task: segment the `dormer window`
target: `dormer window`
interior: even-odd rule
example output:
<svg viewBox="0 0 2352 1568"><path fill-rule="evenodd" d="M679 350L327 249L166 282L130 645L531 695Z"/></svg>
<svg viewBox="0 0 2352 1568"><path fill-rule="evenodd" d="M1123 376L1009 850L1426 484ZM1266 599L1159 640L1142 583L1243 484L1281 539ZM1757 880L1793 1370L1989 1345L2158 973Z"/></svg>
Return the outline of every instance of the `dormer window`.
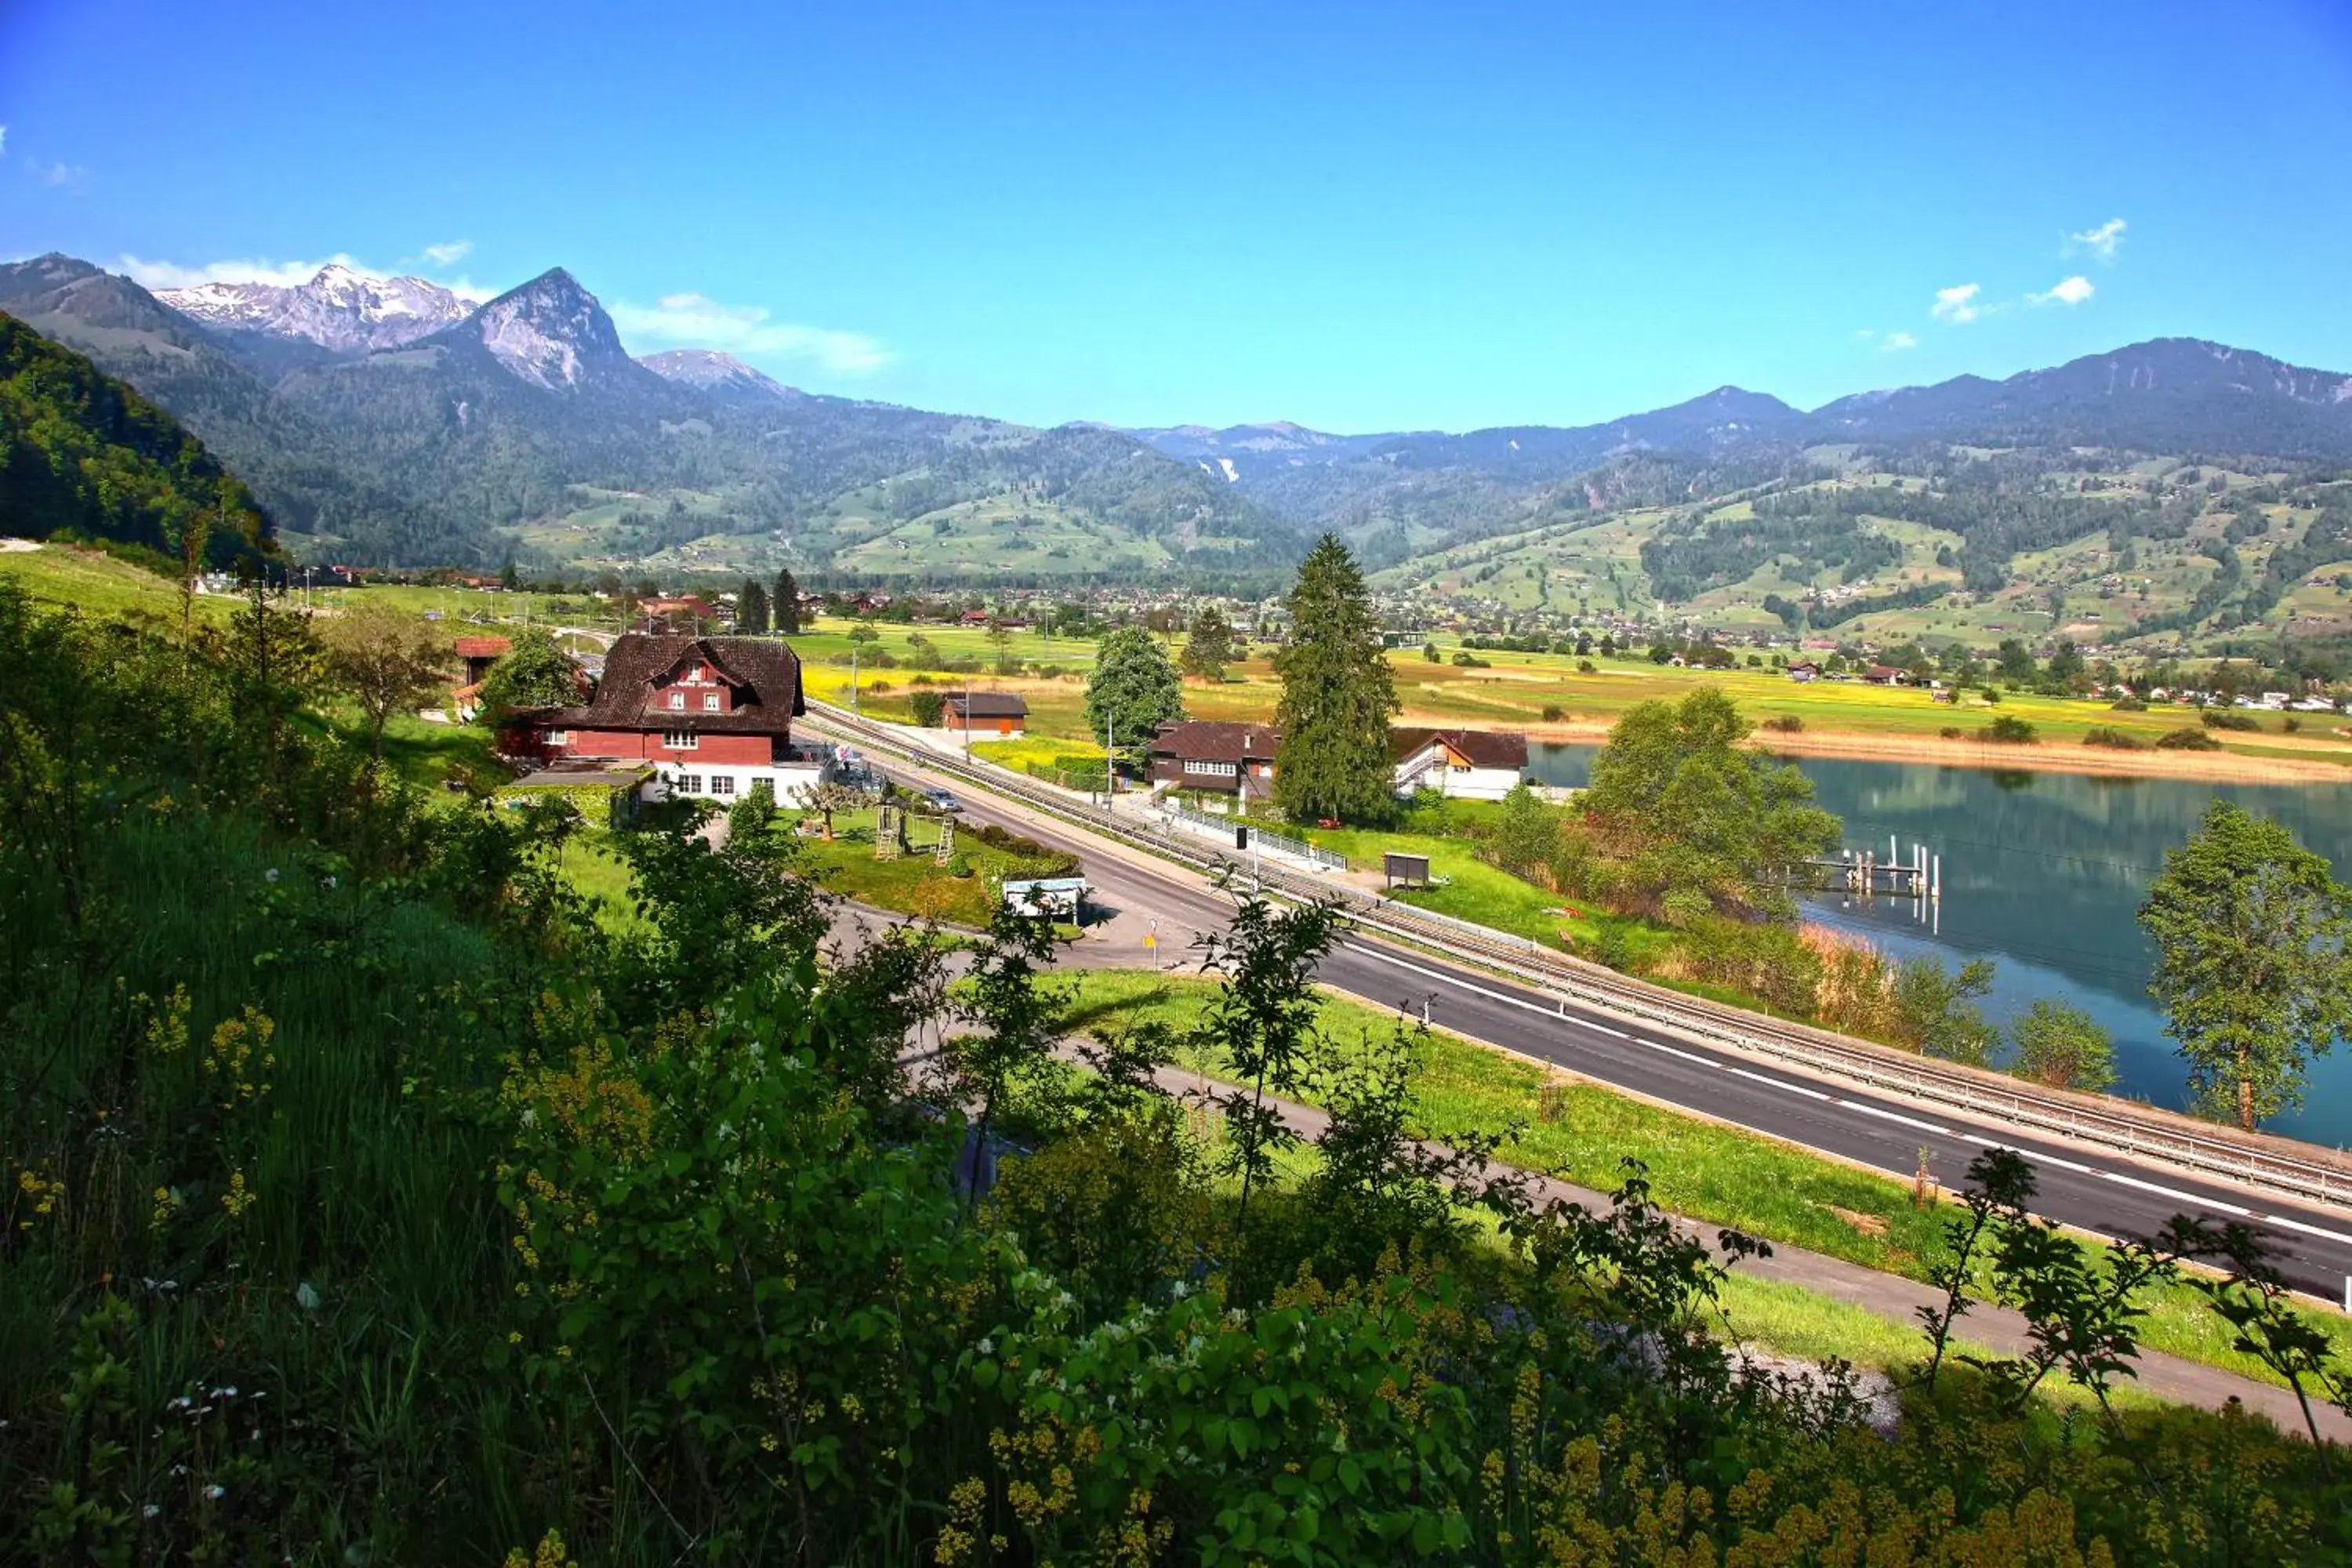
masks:
<svg viewBox="0 0 2352 1568"><path fill-rule="evenodd" d="M721 708L721 699L719 693L713 692L705 695L703 699L703 710L709 712L719 712Z"/></svg>
<svg viewBox="0 0 2352 1568"><path fill-rule="evenodd" d="M668 707L673 710L684 710L686 705L684 693L679 691L672 691L668 696Z"/></svg>

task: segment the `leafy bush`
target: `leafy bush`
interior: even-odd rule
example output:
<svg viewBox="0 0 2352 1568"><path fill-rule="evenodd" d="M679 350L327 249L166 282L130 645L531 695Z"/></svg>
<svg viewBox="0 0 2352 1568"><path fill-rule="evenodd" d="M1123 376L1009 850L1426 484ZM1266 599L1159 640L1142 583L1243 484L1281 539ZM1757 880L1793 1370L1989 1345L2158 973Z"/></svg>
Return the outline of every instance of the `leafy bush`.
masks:
<svg viewBox="0 0 2352 1568"><path fill-rule="evenodd" d="M2193 751L2219 751L2223 749L2221 742L2204 729L2182 728L2168 731L2155 742L2156 746L2162 749Z"/></svg>
<svg viewBox="0 0 2352 1568"><path fill-rule="evenodd" d="M2131 732L2112 727L2096 726L2086 730L2083 737L2084 745L2120 750L2141 750L2149 748L2150 742Z"/></svg>
<svg viewBox="0 0 2352 1568"><path fill-rule="evenodd" d="M1566 709L1557 704L1548 704L1543 707L1540 715L1542 721L1549 723L1557 723L1564 721L1567 716Z"/></svg>
<svg viewBox="0 0 2352 1568"><path fill-rule="evenodd" d="M1592 674L1597 672L1597 666L1591 658L1580 658L1576 667L1579 672L1584 674Z"/></svg>
<svg viewBox="0 0 2352 1568"><path fill-rule="evenodd" d="M1946 725L1939 729L1938 733L1941 738L1949 739L1961 739L1966 737L1969 731L1959 725Z"/></svg>
<svg viewBox="0 0 2352 1568"><path fill-rule="evenodd" d="M2200 715L2201 723L2207 728L2242 732L2258 731L2262 727L2259 721L2252 715L2223 709L2208 708Z"/></svg>
<svg viewBox="0 0 2352 1568"><path fill-rule="evenodd" d="M2147 710L2148 705L2146 700L2135 695L2126 695L2116 700L2110 705L2113 711L2136 712Z"/></svg>
<svg viewBox="0 0 2352 1568"><path fill-rule="evenodd" d="M2033 724L2013 715L2001 715L1994 719L1982 732L1985 739L1993 742L2008 744L2030 744L2037 742L2038 731Z"/></svg>
<svg viewBox="0 0 2352 1568"><path fill-rule="evenodd" d="M1759 727L1765 730L1784 733L1794 733L1802 731L1805 726L1802 717L1796 714L1782 714L1768 717L1761 721Z"/></svg>
<svg viewBox="0 0 2352 1568"><path fill-rule="evenodd" d="M919 689L909 691L908 701L915 722L919 727L929 728L938 727L942 722L946 696L939 690Z"/></svg>

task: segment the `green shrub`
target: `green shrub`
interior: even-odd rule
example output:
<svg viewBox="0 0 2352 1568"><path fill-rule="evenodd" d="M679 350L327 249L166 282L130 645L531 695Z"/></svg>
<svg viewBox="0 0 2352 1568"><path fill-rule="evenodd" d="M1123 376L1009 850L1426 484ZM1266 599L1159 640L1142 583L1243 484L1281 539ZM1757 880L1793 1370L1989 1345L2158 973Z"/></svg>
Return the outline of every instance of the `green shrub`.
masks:
<svg viewBox="0 0 2352 1568"><path fill-rule="evenodd" d="M2083 736L2084 745L2120 750L2135 750L2148 749L2149 742L2130 732L2112 727L2100 726L2088 729Z"/></svg>
<svg viewBox="0 0 2352 1568"><path fill-rule="evenodd" d="M2162 749L2197 751L2218 751L2222 749L2221 742L2203 729L2183 727L2166 733L2156 741L2156 746Z"/></svg>
<svg viewBox="0 0 2352 1568"><path fill-rule="evenodd" d="M1544 722L1552 723L1563 721L1567 716L1566 710L1561 706L1555 704L1548 704L1541 710L1541 718Z"/></svg>
<svg viewBox="0 0 2352 1568"><path fill-rule="evenodd" d="M2200 715L2201 723L2209 729L2222 730L2240 732L2257 731L2262 728L2259 721L2251 715L2221 709L2207 709Z"/></svg>
<svg viewBox="0 0 2352 1568"><path fill-rule="evenodd" d="M2147 704L2145 700L2135 695L2127 695L2115 700L2111 705L2111 710L2129 712L2146 711Z"/></svg>
<svg viewBox="0 0 2352 1568"><path fill-rule="evenodd" d="M1761 721L1760 728L1785 734L1800 732L1805 728L1802 717L1795 714L1782 714L1769 717Z"/></svg>
<svg viewBox="0 0 2352 1568"><path fill-rule="evenodd" d="M946 698L944 694L935 689L915 689L909 692L908 702L917 726L927 728L938 727L941 721Z"/></svg>
<svg viewBox="0 0 2352 1568"><path fill-rule="evenodd" d="M1964 739L1968 732L1963 727L1957 725L1945 725L1938 730L1939 736L1946 739Z"/></svg>
<svg viewBox="0 0 2352 1568"><path fill-rule="evenodd" d="M2013 715L2001 715L1994 719L1982 732L1985 739L1993 742L2008 744L2033 744L2039 739L2036 726Z"/></svg>
<svg viewBox="0 0 2352 1568"><path fill-rule="evenodd" d="M969 858L960 853L950 858L947 868L950 876L959 879L968 879L973 876L973 868Z"/></svg>

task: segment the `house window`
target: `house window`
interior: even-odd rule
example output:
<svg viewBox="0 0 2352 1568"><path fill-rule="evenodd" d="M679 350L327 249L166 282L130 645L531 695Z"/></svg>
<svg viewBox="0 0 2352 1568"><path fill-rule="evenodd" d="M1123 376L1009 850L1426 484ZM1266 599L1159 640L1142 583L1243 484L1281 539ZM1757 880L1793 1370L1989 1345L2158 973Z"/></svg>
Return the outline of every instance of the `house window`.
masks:
<svg viewBox="0 0 2352 1568"><path fill-rule="evenodd" d="M550 747L565 747L571 742L568 731L562 730L551 730L546 732L545 741Z"/></svg>
<svg viewBox="0 0 2352 1568"><path fill-rule="evenodd" d="M685 707L685 696L683 692L677 691L672 691L668 697L668 707L673 710L683 710Z"/></svg>
<svg viewBox="0 0 2352 1568"><path fill-rule="evenodd" d="M706 694L703 699L703 708L705 711L716 712L720 710L721 703L720 696L716 692Z"/></svg>
<svg viewBox="0 0 2352 1568"><path fill-rule="evenodd" d="M732 795L735 792L736 780L730 775L712 775L710 782L710 793L717 796L724 796Z"/></svg>
<svg viewBox="0 0 2352 1568"><path fill-rule="evenodd" d="M698 794L702 792L703 783L702 775L687 773L681 773L676 776L675 788L677 793L688 795Z"/></svg>
<svg viewBox="0 0 2352 1568"><path fill-rule="evenodd" d="M1189 774L1212 777L1231 778L1237 775L1238 768L1235 763L1192 759L1184 759L1183 771Z"/></svg>
<svg viewBox="0 0 2352 1568"><path fill-rule="evenodd" d="M691 731L667 731L663 736L663 744L670 750L690 750L698 749L698 735Z"/></svg>

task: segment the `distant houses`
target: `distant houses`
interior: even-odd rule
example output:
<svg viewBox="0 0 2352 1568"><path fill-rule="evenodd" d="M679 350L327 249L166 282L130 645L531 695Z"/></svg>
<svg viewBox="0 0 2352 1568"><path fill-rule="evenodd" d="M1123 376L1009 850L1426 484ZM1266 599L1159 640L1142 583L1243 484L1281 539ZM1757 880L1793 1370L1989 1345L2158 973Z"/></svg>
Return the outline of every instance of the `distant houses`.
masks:
<svg viewBox="0 0 2352 1568"><path fill-rule="evenodd" d="M1525 735L1456 729L1398 728L1391 731L1395 791L1402 798L1426 788L1448 798L1500 801L1522 781L1529 757Z"/></svg>
<svg viewBox="0 0 2352 1568"><path fill-rule="evenodd" d="M1450 798L1499 801L1522 781L1529 756L1524 734L1405 726L1390 731L1394 792L1402 798L1426 789ZM1281 735L1270 727L1244 722L1194 721L1163 725L1150 747L1150 780L1159 789L1233 794L1248 802L1270 797Z"/></svg>
<svg viewBox="0 0 2352 1568"><path fill-rule="evenodd" d="M1149 778L1158 789L1202 790L1235 795L1244 802L1270 798L1279 734L1269 726L1241 722L1191 721L1161 724L1149 749Z"/></svg>
<svg viewBox="0 0 2352 1568"><path fill-rule="evenodd" d="M941 725L951 731L987 734L995 739L1023 739L1028 712L1025 699L1014 693L980 692L947 697L940 710Z"/></svg>

